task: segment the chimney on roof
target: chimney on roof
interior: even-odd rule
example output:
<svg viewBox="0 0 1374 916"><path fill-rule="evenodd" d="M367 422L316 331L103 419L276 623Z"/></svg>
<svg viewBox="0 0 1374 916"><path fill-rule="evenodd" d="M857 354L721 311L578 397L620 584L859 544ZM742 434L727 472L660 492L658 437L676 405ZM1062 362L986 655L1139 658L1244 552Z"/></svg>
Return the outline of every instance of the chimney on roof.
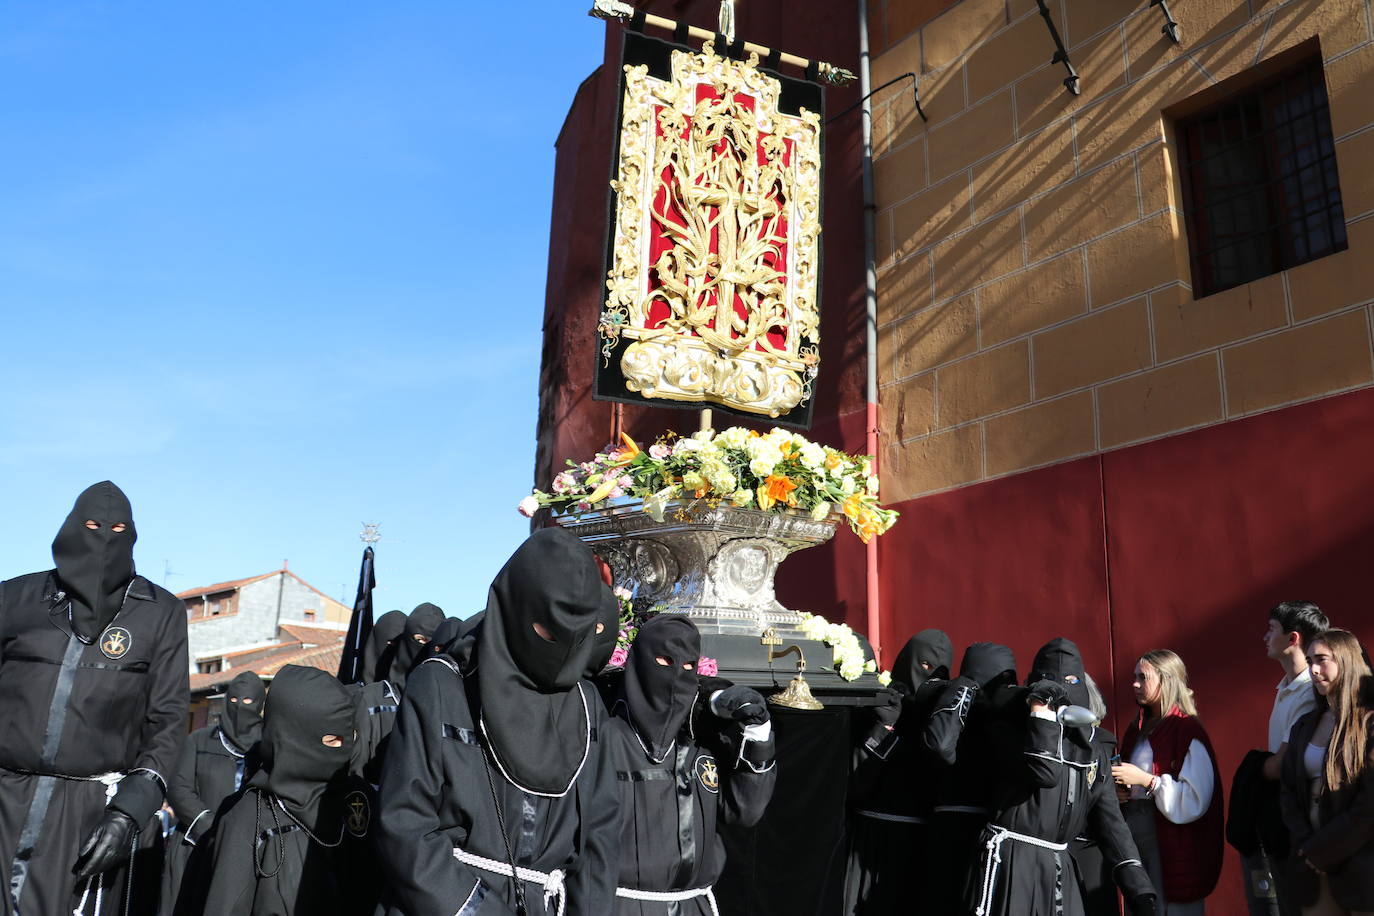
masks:
<svg viewBox="0 0 1374 916"><path fill-rule="evenodd" d="M289 563L287 559L284 559L282 569L284 571L288 570L289 566Z"/></svg>

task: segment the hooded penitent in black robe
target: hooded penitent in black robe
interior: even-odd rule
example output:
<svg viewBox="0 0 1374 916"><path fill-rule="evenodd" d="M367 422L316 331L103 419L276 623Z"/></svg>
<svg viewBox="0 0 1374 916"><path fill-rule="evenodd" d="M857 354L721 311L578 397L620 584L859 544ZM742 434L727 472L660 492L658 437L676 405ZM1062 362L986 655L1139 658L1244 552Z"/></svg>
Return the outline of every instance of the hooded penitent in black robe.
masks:
<svg viewBox="0 0 1374 916"><path fill-rule="evenodd" d="M415 608L407 618L401 635L395 640L388 680L398 691L403 691L409 675L419 663L434 653L428 652L428 644L440 625L448 619L440 607L429 603L422 603Z"/></svg>
<svg viewBox="0 0 1374 916"><path fill-rule="evenodd" d="M1058 638L1041 649L1032 667L1030 688L1022 690L1020 722L1009 716L994 737L993 753L1001 775L994 789L991 819L982 836L984 849L966 900L977 916L1085 916L1077 866L1066 846L1082 833L1097 840L1136 913L1154 913L1152 890L1115 796L1110 772L1093 741L1094 727L1061 724L1050 711L1046 717L1030 714L1029 702L1035 694L1043 701L1050 691L1056 695L1048 701L1052 709L1071 705L1085 707L1088 700L1081 659L1074 643Z"/></svg>
<svg viewBox="0 0 1374 916"><path fill-rule="evenodd" d="M911 637L899 653L892 668L892 686L900 698L900 715L890 731L882 721L861 720L849 793L850 821L850 851L846 882L845 913L860 916L905 912L912 906L911 887L927 887L928 841L934 790L946 755L927 747L927 729L936 700L944 691L953 661L953 648L946 633L929 628ZM952 753L958 730L939 732Z"/></svg>
<svg viewBox="0 0 1374 916"><path fill-rule="evenodd" d="M383 768L377 846L390 894L389 911L414 916L514 914L519 896L532 916L559 911L546 905L545 886L525 871L518 882L509 875L509 864L564 879L566 913L576 916L605 916L612 911L621 816L604 706L584 676L594 650L594 625L614 599L601 577L590 550L565 529L538 530L518 549L492 583L482 624L442 654L421 664L410 677ZM456 852L483 858L486 864L458 860Z"/></svg>
<svg viewBox="0 0 1374 916"><path fill-rule="evenodd" d="M269 691L261 748L262 767L217 822L213 842L213 871L204 911L207 916L345 916L372 913L378 894L378 875L369 835L375 805L371 789L347 774L354 748L354 707L348 691L333 675L318 669L287 665L278 672ZM327 746L322 739L331 735L339 738L339 747Z"/></svg>
<svg viewBox="0 0 1374 916"><path fill-rule="evenodd" d="M177 817L177 827L168 838L163 877L162 916L194 916L201 911L210 876L209 867L212 861L211 842L215 819L258 769L258 742L261 737L266 690L261 679L250 670L237 675L227 686L220 723L193 731L185 740L168 788L167 799Z"/></svg>
<svg viewBox="0 0 1374 916"><path fill-rule="evenodd" d="M963 914L964 890L980 852L979 838L987 822L994 787L1002 777L994 753L1000 733L1008 719L1025 718L1024 691L1016 685L1015 658L1009 647L987 642L971 644L965 651L958 676L945 684L936 699L925 728L927 748L944 763L935 782L931 822L930 874L937 876L921 896L931 913Z"/></svg>
<svg viewBox="0 0 1374 916"><path fill-rule="evenodd" d="M9 879L3 912L12 913L17 903L25 916L71 913L89 886L86 913L93 912L98 891L105 910L113 914L122 900L127 878L122 868L110 868L99 879L77 882L72 870L89 836L128 816L134 826L145 827L160 806L184 731L187 712L187 654L185 606L179 599L134 573L132 550L136 535L128 499L108 480L83 491L52 545L57 569L0 582L0 855ZM98 777L129 773L111 790ZM138 875L140 885L146 880L155 899L158 876ZM145 828L141 841L161 840Z"/></svg>
<svg viewBox="0 0 1374 916"><path fill-rule="evenodd" d="M622 821L619 877L615 913L624 916L711 916L715 911L710 892L725 866L725 850L717 831L718 823L751 827L764 815L777 778L770 722L741 729L732 725L724 734L690 733L687 727L698 696L698 678L695 671L701 640L695 626L685 617L662 615L645 622L630 650L622 690L608 730L619 786ZM682 895L680 900L642 900L644 891ZM764 699L756 694L758 707L766 713ZM762 740L750 739L748 728Z"/></svg>
<svg viewBox="0 0 1374 916"><path fill-rule="evenodd" d="M380 682L388 678L395 651L396 640L403 633L407 620L407 615L400 610L392 610L382 615L374 624L364 649L363 679L367 682Z"/></svg>

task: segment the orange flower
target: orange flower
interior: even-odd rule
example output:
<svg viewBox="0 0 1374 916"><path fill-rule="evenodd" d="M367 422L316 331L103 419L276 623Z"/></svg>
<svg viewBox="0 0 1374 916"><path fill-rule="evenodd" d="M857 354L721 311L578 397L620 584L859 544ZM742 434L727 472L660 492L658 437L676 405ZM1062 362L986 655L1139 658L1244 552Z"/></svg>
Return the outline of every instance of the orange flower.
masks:
<svg viewBox="0 0 1374 916"><path fill-rule="evenodd" d="M614 453L614 460L609 467L622 467L628 465L640 454L640 450L634 440L625 433L621 431L620 436L623 446Z"/></svg>
<svg viewBox="0 0 1374 916"><path fill-rule="evenodd" d="M845 516L852 521L858 521L862 512L864 512L861 498L858 494L854 494L845 499L841 507Z"/></svg>
<svg viewBox="0 0 1374 916"><path fill-rule="evenodd" d="M869 509L864 509L859 514L858 521L858 535L863 543L867 544L875 536L881 534L881 523L877 515Z"/></svg>
<svg viewBox="0 0 1374 916"><path fill-rule="evenodd" d="M798 485L791 478L784 475L771 475L765 479L763 490L771 503L778 502L784 502L790 506L796 506L797 498L794 493Z"/></svg>
<svg viewBox="0 0 1374 916"><path fill-rule="evenodd" d="M799 450L793 448L793 446L790 442L784 445L783 445L780 451L784 460L789 460L799 453Z"/></svg>

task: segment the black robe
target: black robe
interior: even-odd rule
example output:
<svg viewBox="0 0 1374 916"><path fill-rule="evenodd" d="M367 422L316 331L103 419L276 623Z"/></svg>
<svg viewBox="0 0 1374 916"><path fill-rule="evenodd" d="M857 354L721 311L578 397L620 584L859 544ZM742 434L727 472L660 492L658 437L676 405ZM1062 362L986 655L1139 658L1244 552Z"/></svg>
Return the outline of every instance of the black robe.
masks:
<svg viewBox="0 0 1374 916"><path fill-rule="evenodd" d="M762 817L772 795L777 776L774 741L747 741L736 735L703 736L703 744L697 744L685 729L661 763L652 762L632 725L621 715L622 705L608 727L622 816L619 887L642 891L681 891L713 887L725 865L725 848L717 832L718 824L751 827ZM617 895L614 912L620 916L710 916L713 911L705 895L678 902L644 901Z"/></svg>
<svg viewBox="0 0 1374 916"><path fill-rule="evenodd" d="M1010 721L996 734L996 755L1002 774L993 795L993 815L982 835L984 849L967 892L967 906L981 916L1085 916L1077 865L1068 850L1051 849L1009 837L998 842L1001 829L1048 843L1065 846L1081 834L1095 838L1105 859L1115 868L1129 863L1143 874L1135 844L1123 820L1113 787L1110 770L1090 727L1075 728L1027 714L1017 728Z"/></svg>
<svg viewBox="0 0 1374 916"><path fill-rule="evenodd" d="M349 689L356 705L356 720L357 738L351 772L375 787L379 782L387 745L399 710L399 691L388 681L350 685Z"/></svg>
<svg viewBox="0 0 1374 916"><path fill-rule="evenodd" d="M256 757L240 749L231 742L217 724L194 731L186 738L168 788L167 799L177 817L177 828L168 836L163 877L162 916L194 916L202 911L205 891L209 883L214 825L221 811L226 809L257 769ZM199 842L192 842L187 835L195 824L201 832Z"/></svg>
<svg viewBox="0 0 1374 916"><path fill-rule="evenodd" d="M309 832L255 780L217 821L213 845L213 871L204 910L206 916L369 916L375 911L380 890L380 877L372 844L376 805L373 790L362 781L352 779L329 791L321 804L322 813L317 828Z"/></svg>
<svg viewBox="0 0 1374 916"><path fill-rule="evenodd" d="M420 664L409 677L382 771L376 844L391 899L382 901L384 911L407 916L481 916L514 914L515 898L511 878L455 860L455 847L500 863L509 858L492 795L498 797L516 865L545 873L564 871L567 916L606 916L613 908L621 816L605 708L589 682L577 684L586 704L591 737L586 759L571 788L559 798L525 793L505 778L495 764L488 765L475 725L469 691L476 695L476 676L463 677L460 664L444 655ZM543 887L527 880L523 887L531 916L546 915Z"/></svg>
<svg viewBox="0 0 1374 916"><path fill-rule="evenodd" d="M924 895L932 913L962 914L965 889L980 853L979 837L988 821L993 801L993 789L1003 777L996 755L999 734L1010 720L1025 717L1024 690L1001 680L982 690L973 680L962 675L946 683L936 700L925 729L927 749L944 763L935 782L931 824L933 838L929 872L937 877Z"/></svg>
<svg viewBox="0 0 1374 916"><path fill-rule="evenodd" d="M186 615L183 601L139 576L130 581L121 611L93 645L84 645L71 631L55 572L49 571L0 582L0 794L0 861L6 863L12 893L4 895L4 914L12 914L16 898L25 916L71 913L81 898L71 871L82 843L104 814L107 804L107 786L93 777L142 769L165 789L184 734L188 703ZM105 911L115 913L126 885L125 868L102 875ZM110 804L145 827L159 805L124 804L117 798ZM140 883L147 882L155 899L159 875L135 875ZM141 840L151 841L153 832L144 828Z"/></svg>
<svg viewBox="0 0 1374 916"><path fill-rule="evenodd" d="M899 721L885 738L866 735L855 750L849 795L850 851L845 889L845 913L860 916L906 912L912 904L911 887L925 888L945 876L931 874L932 819L936 787L946 766L951 762L964 722L954 706L936 717L935 705L949 683L944 679L929 679L920 684L914 696L904 698Z"/></svg>
<svg viewBox="0 0 1374 916"><path fill-rule="evenodd" d="M1113 878L1114 865L1104 853L1104 845L1094 838L1081 833L1070 844L1070 851L1078 865L1082 885L1084 909L1087 916L1118 916L1120 909L1119 893ZM1106 773L1109 779L1112 759L1118 752L1118 741L1111 732L1097 727L1092 735L1099 763L1099 773Z"/></svg>

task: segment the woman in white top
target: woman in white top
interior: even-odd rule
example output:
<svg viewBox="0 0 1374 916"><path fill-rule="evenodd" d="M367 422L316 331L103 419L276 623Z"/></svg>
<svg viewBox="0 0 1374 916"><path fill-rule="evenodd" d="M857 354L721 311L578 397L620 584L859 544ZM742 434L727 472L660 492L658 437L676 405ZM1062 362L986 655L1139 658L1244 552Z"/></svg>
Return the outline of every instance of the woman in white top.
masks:
<svg viewBox="0 0 1374 916"><path fill-rule="evenodd" d="M1329 630L1309 642L1306 655L1319 706L1294 724L1281 772L1283 814L1292 839L1290 878L1296 899L1303 905L1304 916L1357 916L1374 913L1374 714L1370 704L1371 668L1358 640L1346 630Z"/></svg>
<svg viewBox="0 0 1374 916"><path fill-rule="evenodd" d="M1121 744L1125 762L1113 766L1113 776L1120 787L1125 815L1147 869L1159 892L1160 916L1199 916L1205 912L1205 899L1216 886L1222 864L1224 820L1221 785L1211 741L1199 721L1192 691L1188 688L1186 668L1177 654L1169 650L1153 650L1139 657L1133 686L1141 714L1128 728Z"/></svg>

